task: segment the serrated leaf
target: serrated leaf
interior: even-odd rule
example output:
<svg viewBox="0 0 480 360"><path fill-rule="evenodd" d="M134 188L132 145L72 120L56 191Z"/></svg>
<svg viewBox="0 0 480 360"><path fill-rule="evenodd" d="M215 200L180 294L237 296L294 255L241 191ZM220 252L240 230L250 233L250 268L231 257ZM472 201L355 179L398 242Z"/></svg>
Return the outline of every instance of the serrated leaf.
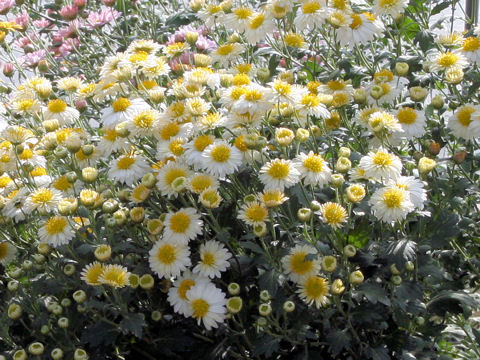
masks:
<svg viewBox="0 0 480 360"><path fill-rule="evenodd" d="M101 321L86 328L82 334L81 338L82 344L89 344L92 348L102 345L109 345L114 344L118 335L118 329L114 325Z"/></svg>
<svg viewBox="0 0 480 360"><path fill-rule="evenodd" d="M365 351L365 352L369 359L376 360L389 360L391 359L386 348L384 347L378 347L374 348L368 347Z"/></svg>
<svg viewBox="0 0 480 360"><path fill-rule="evenodd" d="M336 330L338 331L333 331L329 333L326 337L328 343L330 348L330 352L335 359L344 349L349 349L351 342L351 337L347 330Z"/></svg>
<svg viewBox="0 0 480 360"><path fill-rule="evenodd" d="M276 294L278 287L278 281L279 277L277 272L273 270L269 270L271 271L267 271L259 277L258 282L259 280L259 285L261 290L268 290L272 296Z"/></svg>
<svg viewBox="0 0 480 360"><path fill-rule="evenodd" d="M372 283L364 283L359 286L359 293L363 294L367 299L367 300L373 304L377 304L379 302L389 307L391 303L386 291L378 284Z"/></svg>
<svg viewBox="0 0 480 360"><path fill-rule="evenodd" d="M403 239L395 242L391 242L387 248L387 254L392 263L399 264L403 264L407 261L414 261L416 257L417 244L413 241L407 239Z"/></svg>
<svg viewBox="0 0 480 360"><path fill-rule="evenodd" d="M240 247L251 250L252 251L255 253L260 254L264 254L264 250L258 245L252 242L239 242Z"/></svg>
<svg viewBox="0 0 480 360"><path fill-rule="evenodd" d="M143 333L143 327L146 326L146 323L143 315L138 313L130 313L125 315L120 323L121 329L123 333L130 333L139 338L141 338Z"/></svg>
<svg viewBox="0 0 480 360"><path fill-rule="evenodd" d="M274 352L275 354L279 348L279 344L280 340L269 335L267 335L260 338L255 341L254 346L253 357L257 357L261 355L265 355L266 358L270 358Z"/></svg>
<svg viewBox="0 0 480 360"><path fill-rule="evenodd" d="M445 291L431 299L431 300L427 305L427 309L432 312L443 317L447 311L448 312L458 314L462 312L468 314L479 305L475 299L466 293L459 291Z"/></svg>

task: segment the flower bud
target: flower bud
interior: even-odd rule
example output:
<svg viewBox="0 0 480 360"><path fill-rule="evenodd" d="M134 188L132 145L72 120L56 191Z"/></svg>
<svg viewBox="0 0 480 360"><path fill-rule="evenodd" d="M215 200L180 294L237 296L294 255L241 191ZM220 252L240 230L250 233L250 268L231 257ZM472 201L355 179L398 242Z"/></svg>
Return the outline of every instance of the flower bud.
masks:
<svg viewBox="0 0 480 360"><path fill-rule="evenodd" d="M42 126L44 127L46 132L53 132L57 130L60 126L60 124L58 120L56 119L50 119L52 120L47 120L42 122Z"/></svg>
<svg viewBox="0 0 480 360"><path fill-rule="evenodd" d="M397 286L401 284L402 282L402 277L398 275L393 275L395 276L392 276L391 280L393 284Z"/></svg>
<svg viewBox="0 0 480 360"><path fill-rule="evenodd" d="M157 179L154 174L150 173L148 173L143 176L141 181L142 185L143 185L150 189L154 187L157 181Z"/></svg>
<svg viewBox="0 0 480 360"><path fill-rule="evenodd" d="M240 292L240 285L238 283L232 282L231 284L230 282L227 289L230 295L238 295Z"/></svg>
<svg viewBox="0 0 480 360"><path fill-rule="evenodd" d="M396 264L392 264L390 267L390 270L393 275L399 275L400 273L400 272L397 267Z"/></svg>
<svg viewBox="0 0 480 360"><path fill-rule="evenodd" d="M363 273L359 270L352 272L349 277L349 280L351 284L359 284L363 282L364 281L364 277Z"/></svg>
<svg viewBox="0 0 480 360"><path fill-rule="evenodd" d="M188 183L188 182L186 177L177 177L171 184L172 189L176 192L179 193L185 191L187 187Z"/></svg>
<svg viewBox="0 0 480 360"><path fill-rule="evenodd" d="M54 150L54 154L57 159L63 159L67 157L68 155L68 151L65 147L61 146L59 146Z"/></svg>
<svg viewBox="0 0 480 360"><path fill-rule="evenodd" d="M56 303L55 304L52 309L52 313L55 315L61 315L63 312L63 308L60 304Z"/></svg>
<svg viewBox="0 0 480 360"><path fill-rule="evenodd" d="M331 179L332 186L336 187L338 188L342 186L345 180L343 176L344 175L338 174L332 174Z"/></svg>
<svg viewBox="0 0 480 360"><path fill-rule="evenodd" d="M81 290L78 290L74 292L72 296L75 302L76 302L79 304L85 302L87 297L85 291Z"/></svg>
<svg viewBox="0 0 480 360"><path fill-rule="evenodd" d="M302 208L297 211L297 217L299 221L303 222L307 222L311 219L312 215L312 210L308 208Z"/></svg>
<svg viewBox="0 0 480 360"><path fill-rule="evenodd" d="M200 54L196 53L195 55L194 53L194 62L195 66L200 67L206 67L210 66L212 60L211 57L205 54Z"/></svg>
<svg viewBox="0 0 480 360"><path fill-rule="evenodd" d="M432 141L432 142L429 143L428 150L430 154L434 156L437 155L440 151L441 147L440 143Z"/></svg>
<svg viewBox="0 0 480 360"><path fill-rule="evenodd" d="M207 188L200 193L199 200L203 206L210 209L217 208L220 204L223 199L222 198L219 192L215 189L211 188Z"/></svg>
<svg viewBox="0 0 480 360"><path fill-rule="evenodd" d="M271 296L268 290L262 290L260 293L260 299L263 301L269 301L271 298Z"/></svg>
<svg viewBox="0 0 480 360"><path fill-rule="evenodd" d="M253 229L254 235L258 237L262 237L266 235L267 233L267 227L265 223L260 223L256 225L254 225Z"/></svg>
<svg viewBox="0 0 480 360"><path fill-rule="evenodd" d="M110 259L112 252L111 246L107 244L102 244L95 249L94 254L95 258L100 261L102 262L107 261Z"/></svg>
<svg viewBox="0 0 480 360"><path fill-rule="evenodd" d="M88 359L88 355L85 351L85 350L77 348L74 353L74 360L86 360Z"/></svg>
<svg viewBox="0 0 480 360"><path fill-rule="evenodd" d="M445 73L445 79L448 83L453 84L455 85L460 83L464 78L464 71L459 67L453 67L448 69L447 69Z"/></svg>
<svg viewBox="0 0 480 360"><path fill-rule="evenodd" d="M361 184L354 184L347 187L346 192L347 200L353 203L357 203L361 201L365 197L366 193L364 186Z"/></svg>
<svg viewBox="0 0 480 360"><path fill-rule="evenodd" d="M373 99L377 100L382 96L384 92L383 93L383 88L379 85L375 85L371 88L370 92L370 96L371 95Z"/></svg>
<svg viewBox="0 0 480 360"><path fill-rule="evenodd" d="M119 206L118 202L114 199L107 199L102 205L102 211L108 214L110 214L118 210Z"/></svg>
<svg viewBox="0 0 480 360"><path fill-rule="evenodd" d="M235 296L228 299L226 305L227 309L230 313L235 314L239 313L242 309L243 305L243 301L241 297Z"/></svg>
<svg viewBox="0 0 480 360"><path fill-rule="evenodd" d="M415 268L415 266L413 262L411 261L407 261L405 264L405 269L408 271L413 271Z"/></svg>
<svg viewBox="0 0 480 360"><path fill-rule="evenodd" d="M129 214L132 221L136 223L140 223L144 220L145 216L145 209L142 207L135 207L131 209Z"/></svg>
<svg viewBox="0 0 480 360"><path fill-rule="evenodd" d="M64 329L68 327L69 325L69 319L65 317L62 317L58 319L57 324L59 327Z"/></svg>
<svg viewBox="0 0 480 360"><path fill-rule="evenodd" d="M156 322L160 321L163 317L163 316L162 312L161 312L157 310L156 310L151 313L151 319L155 322Z"/></svg>
<svg viewBox="0 0 480 360"><path fill-rule="evenodd" d="M352 164L350 160L346 157L339 157L336 164L336 170L341 173L345 173L349 171L351 168Z"/></svg>
<svg viewBox="0 0 480 360"><path fill-rule="evenodd" d="M95 168L91 167L87 167L82 169L82 180L87 183L92 183L97 179L98 175L98 170Z"/></svg>
<svg viewBox="0 0 480 360"><path fill-rule="evenodd" d="M145 274L140 277L140 287L145 290L149 290L153 288L155 282L153 277L149 274Z"/></svg>
<svg viewBox="0 0 480 360"><path fill-rule="evenodd" d="M63 350L59 348L56 348L51 351L51 354L50 354L53 360L59 360L63 358L64 354Z"/></svg>
<svg viewBox="0 0 480 360"><path fill-rule="evenodd" d="M118 210L113 213L113 217L115 220L117 225L120 226L124 225L126 223L127 219L127 217L124 211L122 210Z"/></svg>
<svg viewBox="0 0 480 360"><path fill-rule="evenodd" d="M433 170L435 168L436 164L435 160L426 157L422 157L418 162L418 169L421 174L427 174Z"/></svg>
<svg viewBox="0 0 480 360"><path fill-rule="evenodd" d="M275 139L277 143L281 146L287 146L291 144L295 138L294 132L291 130L287 128L277 128L275 131Z"/></svg>
<svg viewBox="0 0 480 360"><path fill-rule="evenodd" d="M33 262L32 262L29 260L25 260L22 264L22 268L25 270L29 270L33 268Z"/></svg>
<svg viewBox="0 0 480 360"><path fill-rule="evenodd" d="M264 317L259 317L257 320L257 325L261 327L265 327L268 323L267 319Z"/></svg>
<svg viewBox="0 0 480 360"><path fill-rule="evenodd" d="M97 192L93 190L89 189L85 189L80 192L80 202L85 206L89 207L95 205L95 204L100 198L100 194Z"/></svg>
<svg viewBox="0 0 480 360"><path fill-rule="evenodd" d="M348 244L350 245L346 245L343 250L345 256L349 257L354 257L356 255L356 251L357 251L354 245Z"/></svg>
<svg viewBox="0 0 480 360"><path fill-rule="evenodd" d="M23 269L15 267L8 271L8 274L11 278L16 279L23 275Z"/></svg>
<svg viewBox="0 0 480 360"><path fill-rule="evenodd" d="M280 80L281 80L290 84L293 84L295 79L292 71L286 71L284 72L283 72L278 76Z"/></svg>
<svg viewBox="0 0 480 360"><path fill-rule="evenodd" d="M428 93L429 92L425 89L419 86L416 86L409 89L410 96L412 100L418 102L423 101L426 97Z"/></svg>
<svg viewBox="0 0 480 360"><path fill-rule="evenodd" d="M77 179L78 178L76 173L72 171L66 174L66 178L69 183L74 183Z"/></svg>
<svg viewBox="0 0 480 360"><path fill-rule="evenodd" d="M340 147L339 151L338 152L339 157L343 157L348 158L351 156L351 150L349 148L345 147Z"/></svg>
<svg viewBox="0 0 480 360"><path fill-rule="evenodd" d="M79 135L75 134L71 134L65 141L65 146L71 153L75 153L79 151L81 148L82 144L82 140Z"/></svg>
<svg viewBox="0 0 480 360"><path fill-rule="evenodd" d="M322 269L327 272L332 272L336 270L337 266L337 259L333 256L324 256L322 260Z"/></svg>
<svg viewBox="0 0 480 360"><path fill-rule="evenodd" d="M18 350L14 353L13 358L15 360L26 360L27 358L27 354L25 350L23 349L19 350Z"/></svg>
<svg viewBox="0 0 480 360"><path fill-rule="evenodd" d="M7 77L12 77L14 73L15 69L14 70L14 65L11 63L5 63L3 67L3 74Z"/></svg>
<svg viewBox="0 0 480 360"><path fill-rule="evenodd" d="M444 106L444 97L441 95L437 95L432 98L432 106L437 110L442 109Z"/></svg>
<svg viewBox="0 0 480 360"><path fill-rule="evenodd" d="M43 335L47 335L50 331L51 330L49 325L43 325L40 329L40 333Z"/></svg>
<svg viewBox="0 0 480 360"><path fill-rule="evenodd" d="M343 293L345 291L345 287L342 280L340 279L335 279L332 283L330 288L330 292L335 295L339 295Z"/></svg>
<svg viewBox="0 0 480 360"><path fill-rule="evenodd" d="M320 211L321 207L321 205L318 201L314 200L310 202L310 208L315 212Z"/></svg>
<svg viewBox="0 0 480 360"><path fill-rule="evenodd" d="M262 303L264 304L260 304L258 310L259 310L259 314L263 316L267 316L271 314L272 310L272 308L270 304L268 303Z"/></svg>
<svg viewBox="0 0 480 360"><path fill-rule="evenodd" d="M131 273L128 280L131 288L136 289L140 284L140 278L137 274Z"/></svg>
<svg viewBox="0 0 480 360"><path fill-rule="evenodd" d="M65 275L70 276L74 274L75 272L75 266L72 264L67 264L66 266L65 264L63 271Z"/></svg>
<svg viewBox="0 0 480 360"><path fill-rule="evenodd" d="M418 326L423 326L425 323L425 319L423 317L419 316L415 318L415 324Z"/></svg>
<svg viewBox="0 0 480 360"><path fill-rule="evenodd" d="M453 159L456 164L462 164L464 162L467 155L467 152L463 150L454 154Z"/></svg>
<svg viewBox="0 0 480 360"><path fill-rule="evenodd" d="M43 59L38 62L38 68L41 73L47 73L50 69L50 67L48 61L44 59Z"/></svg>
<svg viewBox="0 0 480 360"><path fill-rule="evenodd" d="M260 81L264 83L268 81L270 77L270 72L268 68L258 68L257 71L257 77Z"/></svg>
<svg viewBox="0 0 480 360"><path fill-rule="evenodd" d="M399 76L405 76L407 75L409 71L409 67L408 63L403 62L399 62L395 64L395 73Z"/></svg>
<svg viewBox="0 0 480 360"><path fill-rule="evenodd" d="M283 305L283 309L286 313L290 313L294 311L296 306L294 302L290 300L286 300Z"/></svg>
<svg viewBox="0 0 480 360"><path fill-rule="evenodd" d="M150 234L152 235L156 235L160 234L163 229L164 225L162 221L159 219L152 219L147 222L147 228Z"/></svg>
<svg viewBox="0 0 480 360"><path fill-rule="evenodd" d="M187 32L185 36L185 40L186 40L188 44L193 45L195 44L199 36L200 35L196 32L188 31Z"/></svg>
<svg viewBox="0 0 480 360"><path fill-rule="evenodd" d="M74 213L78 208L78 200L75 198L64 198L59 202L57 206L58 210L61 215L70 215Z"/></svg>
<svg viewBox="0 0 480 360"><path fill-rule="evenodd" d="M19 282L15 280L12 280L8 282L7 287L9 291L14 292L18 289L19 285Z"/></svg>
<svg viewBox="0 0 480 360"><path fill-rule="evenodd" d="M355 89L353 94L354 102L357 104L361 104L365 103L367 97L366 90L363 88L357 88L359 89Z"/></svg>
<svg viewBox="0 0 480 360"><path fill-rule="evenodd" d="M41 254L44 255L48 255L50 253L51 249L51 248L48 244L44 243L40 243L37 247L37 251Z"/></svg>
<svg viewBox="0 0 480 360"><path fill-rule="evenodd" d="M297 141L301 143L305 142L309 139L310 135L310 132L306 129L302 128L298 128L296 132L296 136L295 137Z"/></svg>
<svg viewBox="0 0 480 360"><path fill-rule="evenodd" d="M15 320L20 318L22 315L22 309L20 305L16 303L13 303L9 305L7 312L7 316L11 319Z"/></svg>

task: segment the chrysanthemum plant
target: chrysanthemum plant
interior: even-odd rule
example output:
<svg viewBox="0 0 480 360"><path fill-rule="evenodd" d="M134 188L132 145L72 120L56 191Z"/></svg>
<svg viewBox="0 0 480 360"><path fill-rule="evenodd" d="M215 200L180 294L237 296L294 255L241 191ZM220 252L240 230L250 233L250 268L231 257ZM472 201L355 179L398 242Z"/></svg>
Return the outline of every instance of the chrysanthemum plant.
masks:
<svg viewBox="0 0 480 360"><path fill-rule="evenodd" d="M2 0L0 30L2 68L0 141L0 359L134 359L141 358L310 359L478 359L480 334L475 321L479 283L479 173L480 103L479 98L480 30L473 26L465 33L454 32L450 24L464 15L461 1L381 0L366 1L328 0L211 1L195 0L190 2L125 0L24 1Z"/></svg>

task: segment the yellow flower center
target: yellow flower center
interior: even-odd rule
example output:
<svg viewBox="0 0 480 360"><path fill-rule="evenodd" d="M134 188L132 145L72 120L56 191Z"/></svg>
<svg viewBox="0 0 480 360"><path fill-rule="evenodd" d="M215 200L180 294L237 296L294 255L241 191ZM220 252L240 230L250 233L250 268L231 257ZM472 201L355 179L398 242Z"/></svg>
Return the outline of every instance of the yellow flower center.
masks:
<svg viewBox="0 0 480 360"><path fill-rule="evenodd" d="M346 212L344 208L342 206L335 203L327 203L324 207L322 214L325 220L328 224L334 225L339 224L345 221L346 217Z"/></svg>
<svg viewBox="0 0 480 360"><path fill-rule="evenodd" d="M65 191L71 188L72 184L68 181L66 176L64 175L54 181L53 186L56 189L60 191Z"/></svg>
<svg viewBox="0 0 480 360"><path fill-rule="evenodd" d="M175 136L179 133L180 129L180 125L174 122L169 122L169 123L163 126L160 131L160 137L164 140L169 140L170 138Z"/></svg>
<svg viewBox="0 0 480 360"><path fill-rule="evenodd" d="M247 74L243 73L239 73L241 74L236 74L233 79L233 85L236 86L249 85L251 82L250 78Z"/></svg>
<svg viewBox="0 0 480 360"><path fill-rule="evenodd" d="M185 151L183 145L185 142L185 140L181 139L173 139L169 144L169 149L172 153L173 155L177 156L181 156Z"/></svg>
<svg viewBox="0 0 480 360"><path fill-rule="evenodd" d="M186 177L187 174L186 174L185 170L178 168L171 168L165 175L165 180L168 185L171 185L177 178L182 177Z"/></svg>
<svg viewBox="0 0 480 360"><path fill-rule="evenodd" d="M147 60L149 54L147 52L143 51L138 51L137 53L130 55L129 60L131 63L135 63Z"/></svg>
<svg viewBox="0 0 480 360"><path fill-rule="evenodd" d="M447 53L440 54L440 55L437 60L437 64L442 67L450 67L456 64L459 59L459 56L456 54L449 52L445 52Z"/></svg>
<svg viewBox="0 0 480 360"><path fill-rule="evenodd" d="M306 259L307 253L302 251L303 252L298 252L294 254L290 257L290 265L292 272L299 275L303 275L311 271L313 267L313 261L309 260Z"/></svg>
<svg viewBox="0 0 480 360"><path fill-rule="evenodd" d="M300 34L292 33L288 33L284 38L286 45L293 47L298 47L296 48L302 47L305 43L304 39L303 38Z"/></svg>
<svg viewBox="0 0 480 360"><path fill-rule="evenodd" d="M169 265L175 262L176 260L176 250L174 246L170 244L165 244L158 249L157 256L158 259L162 264Z"/></svg>
<svg viewBox="0 0 480 360"><path fill-rule="evenodd" d="M374 79L376 83L389 82L393 81L394 77L394 73L389 70L384 69L374 74Z"/></svg>
<svg viewBox="0 0 480 360"><path fill-rule="evenodd" d="M103 138L108 141L113 142L117 139L118 135L116 131L113 129L108 129L110 130L105 130L105 134L104 134Z"/></svg>
<svg viewBox="0 0 480 360"><path fill-rule="evenodd" d="M232 12L240 19L247 19L253 12L252 10L246 7L240 7L236 9Z"/></svg>
<svg viewBox="0 0 480 360"><path fill-rule="evenodd" d="M178 212L173 215L172 216L170 220L170 228L173 232L178 233L183 233L189 228L191 221L190 217L186 214L183 212Z"/></svg>
<svg viewBox="0 0 480 360"><path fill-rule="evenodd" d="M19 110L26 111L33 107L34 103L35 105L35 100L29 99L25 99L17 102L16 105Z"/></svg>
<svg viewBox="0 0 480 360"><path fill-rule="evenodd" d="M41 190L37 190L32 196L31 199L33 203L46 203L50 201L53 197L53 192L49 189L39 189Z"/></svg>
<svg viewBox="0 0 480 360"><path fill-rule="evenodd" d="M231 149L226 145L221 144L223 145L218 145L214 147L211 151L211 155L212 159L216 162L223 163L229 160L230 158L231 153Z"/></svg>
<svg viewBox="0 0 480 360"><path fill-rule="evenodd" d="M349 102L349 97L348 93L344 91L333 93L332 106L337 107L339 107L345 105Z"/></svg>
<svg viewBox="0 0 480 360"><path fill-rule="evenodd" d="M468 127L471 122L472 121L471 116L475 111L474 107L469 106L465 106L458 110L457 115L458 122L462 125L466 127Z"/></svg>
<svg viewBox="0 0 480 360"><path fill-rule="evenodd" d="M115 267L110 268L106 270L103 274L103 281L112 286L121 286L125 285L128 281L126 277L127 274L123 269Z"/></svg>
<svg viewBox="0 0 480 360"><path fill-rule="evenodd" d="M268 216L268 210L263 206L259 204L252 204L246 209L245 214L247 218L253 222L264 222L265 220Z"/></svg>
<svg viewBox="0 0 480 360"><path fill-rule="evenodd" d="M168 109L175 117L179 117L183 115L185 111L185 104L182 102L175 102L177 103L173 103Z"/></svg>
<svg viewBox="0 0 480 360"><path fill-rule="evenodd" d="M0 242L0 260L6 258L8 251L8 246L6 242L2 242L1 244Z"/></svg>
<svg viewBox="0 0 480 360"><path fill-rule="evenodd" d="M155 120L155 116L153 112L148 110L140 113L133 117L133 123L139 128L147 129L151 127Z"/></svg>
<svg viewBox="0 0 480 360"><path fill-rule="evenodd" d="M397 4L398 0L380 0L379 3L380 7L388 8L393 6Z"/></svg>
<svg viewBox="0 0 480 360"><path fill-rule="evenodd" d="M242 63L244 64L240 64L236 65L236 68L239 73L247 74L251 71L252 67L252 65L248 63Z"/></svg>
<svg viewBox="0 0 480 360"><path fill-rule="evenodd" d="M243 135L241 135L236 138L235 138L234 142L234 146L238 149L243 152L245 152L249 149L248 148L245 142L245 136Z"/></svg>
<svg viewBox="0 0 480 360"><path fill-rule="evenodd" d="M4 188L13 181L9 176L1 176L0 179L0 188Z"/></svg>
<svg viewBox="0 0 480 360"><path fill-rule="evenodd" d="M180 298L184 300L187 300L186 296L186 292L193 286L195 285L195 281L192 279L184 279L180 284L177 291Z"/></svg>
<svg viewBox="0 0 480 360"><path fill-rule="evenodd" d="M59 99L53 99L55 100L50 100L47 107L48 107L48 110L53 113L59 113L63 112L67 108L67 104L63 100Z"/></svg>
<svg viewBox="0 0 480 360"><path fill-rule="evenodd" d="M217 48L217 54L222 56L226 56L230 54L234 49L234 45L232 44L224 44Z"/></svg>
<svg viewBox="0 0 480 360"><path fill-rule="evenodd" d="M230 95L232 99L237 100L243 95L247 92L247 89L243 87L236 87L231 91Z"/></svg>
<svg viewBox="0 0 480 360"><path fill-rule="evenodd" d="M212 15L218 13L222 11L222 7L219 5L214 5L210 4L207 8L208 13Z"/></svg>
<svg viewBox="0 0 480 360"><path fill-rule="evenodd" d="M33 177L42 176L47 175L47 172L45 168L41 167L37 167L29 173Z"/></svg>
<svg viewBox="0 0 480 360"><path fill-rule="evenodd" d="M193 177L190 182L190 186L194 192L199 193L208 188L212 185L212 180L210 177L203 175L198 175L194 177Z"/></svg>
<svg viewBox="0 0 480 360"><path fill-rule="evenodd" d="M126 110L131 104L130 100L122 97L116 100L112 103L112 107L114 112L122 112Z"/></svg>
<svg viewBox="0 0 480 360"><path fill-rule="evenodd" d="M401 207L401 205L404 199L404 194L406 193L400 189L396 188L392 188L385 191L382 198L384 202L388 208L397 208Z"/></svg>
<svg viewBox="0 0 480 360"><path fill-rule="evenodd" d="M249 28L255 30L259 28L264 22L265 21L265 17L263 13L259 13L259 14L252 18L249 24Z"/></svg>
<svg viewBox="0 0 480 360"><path fill-rule="evenodd" d="M213 266L215 263L215 255L210 252L206 252L202 254L202 261L205 265L209 266Z"/></svg>
<svg viewBox="0 0 480 360"><path fill-rule="evenodd" d="M193 145L196 151L201 152L208 146L212 144L213 142L213 140L211 136L207 135L201 135L194 139Z"/></svg>
<svg viewBox="0 0 480 360"><path fill-rule="evenodd" d="M333 2L332 6L337 9L342 10L347 10L347 7L348 5L346 0L333 0Z"/></svg>
<svg viewBox="0 0 480 360"><path fill-rule="evenodd" d="M63 232L65 229L67 225L67 220L65 217L61 216L54 216L48 220L45 224L45 228L49 235L56 235Z"/></svg>
<svg viewBox="0 0 480 360"><path fill-rule="evenodd" d="M321 9L321 7L320 3L316 1L311 1L313 2L308 2L303 4L302 7L302 12L305 14L312 14Z"/></svg>
<svg viewBox="0 0 480 360"><path fill-rule="evenodd" d="M221 117L219 113L210 113L204 116L199 120L200 124L205 126L209 127L213 126L220 121Z"/></svg>
<svg viewBox="0 0 480 360"><path fill-rule="evenodd" d="M318 106L321 102L319 98L314 94L308 94L304 96L303 96L301 100L301 104L306 107L311 108Z"/></svg>
<svg viewBox="0 0 480 360"><path fill-rule="evenodd" d="M268 174L275 179L283 179L287 177L290 171L290 168L288 163L284 163L280 161L277 161L273 162L268 170Z"/></svg>
<svg viewBox="0 0 480 360"><path fill-rule="evenodd" d="M291 85L285 82L276 82L273 87L274 87L275 91L282 95L286 95L291 93Z"/></svg>
<svg viewBox="0 0 480 360"><path fill-rule="evenodd" d="M305 291L307 298L312 299L318 299L328 295L328 281L325 279L318 276L312 276L307 279L304 284Z"/></svg>
<svg viewBox="0 0 480 360"><path fill-rule="evenodd" d="M263 98L263 93L260 91L254 89L250 89L246 91L244 95L245 100L250 101L257 101Z"/></svg>
<svg viewBox="0 0 480 360"><path fill-rule="evenodd" d="M205 317L208 314L210 307L209 303L203 299L196 299L191 302L191 305L193 310L193 314L192 316L196 319Z"/></svg>
<svg viewBox="0 0 480 360"><path fill-rule="evenodd" d="M126 170L131 168L130 167L135 163L135 158L129 156L125 156L118 160L117 164L117 168L122 170Z"/></svg>
<svg viewBox="0 0 480 360"><path fill-rule="evenodd" d="M471 52L478 50L480 47L480 39L476 37L470 37L466 38L462 46L463 51L473 51Z"/></svg>
<svg viewBox="0 0 480 360"><path fill-rule="evenodd" d="M98 263L96 264L95 264L87 270L86 269L85 277L88 284L94 285L98 285L100 284L98 280L99 278L102 274L104 270L102 264Z"/></svg>
<svg viewBox="0 0 480 360"><path fill-rule="evenodd" d="M317 173L322 171L323 167L324 161L322 157L317 155L310 155L303 161L303 166L309 170L310 171Z"/></svg>
<svg viewBox="0 0 480 360"><path fill-rule="evenodd" d="M415 123L417 119L417 115L416 111L412 108L408 107L404 107L399 110L397 114L398 121L403 124L407 124L409 125Z"/></svg>
<svg viewBox="0 0 480 360"><path fill-rule="evenodd" d="M31 159L33 156L33 151L29 148L25 148L21 154L19 156L20 159L25 160Z"/></svg>
<svg viewBox="0 0 480 360"><path fill-rule="evenodd" d="M391 155L385 152L381 151L378 152L373 155L373 162L375 165L384 166L388 166L392 164L393 163L393 159Z"/></svg>

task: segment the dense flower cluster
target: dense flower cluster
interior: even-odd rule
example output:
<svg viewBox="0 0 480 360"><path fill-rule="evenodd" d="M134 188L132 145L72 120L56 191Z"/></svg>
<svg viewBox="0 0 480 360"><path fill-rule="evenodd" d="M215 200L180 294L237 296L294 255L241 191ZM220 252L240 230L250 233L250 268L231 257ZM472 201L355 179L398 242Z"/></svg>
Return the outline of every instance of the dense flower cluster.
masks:
<svg viewBox="0 0 480 360"><path fill-rule="evenodd" d="M38 13L34 5L0 1L2 15L21 7L14 21L0 23L4 43L26 53L2 68L13 82L3 85L3 103L0 119L0 266L8 292L0 291L7 309L0 319L0 350L22 360L29 337L8 334L18 320L29 322L39 341L28 346L29 354L42 355L44 346L55 360L70 352L74 358L113 358L115 340L124 354L139 356L148 352L120 334L131 334L159 352L144 314L167 329L192 328L199 339L220 335L224 352L237 359L305 351L331 357L372 359L430 357L439 350L432 345L442 329L437 326L435 297L456 290L456 301L465 302L471 285L452 284L460 266L448 276L452 283L444 284L430 272L452 270L442 263L443 249L478 276L478 267L456 242L477 236L478 172L478 140L480 136L480 111L477 74L480 55L480 30L434 38L426 29L410 34L412 12L433 15L427 7L413 8L404 0L375 1L272 0L262 3L222 2L194 0L183 11L189 25L176 26L177 13L159 25L154 2L102 0L100 9L79 0L53 7L40 19L29 18ZM69 330L73 336L59 339L58 345L47 341L56 328ZM382 330L393 338L398 331L401 344L382 340ZM453 231L460 215L465 223L464 233ZM466 208L454 201L468 195ZM412 349L413 338L422 340Z"/></svg>

